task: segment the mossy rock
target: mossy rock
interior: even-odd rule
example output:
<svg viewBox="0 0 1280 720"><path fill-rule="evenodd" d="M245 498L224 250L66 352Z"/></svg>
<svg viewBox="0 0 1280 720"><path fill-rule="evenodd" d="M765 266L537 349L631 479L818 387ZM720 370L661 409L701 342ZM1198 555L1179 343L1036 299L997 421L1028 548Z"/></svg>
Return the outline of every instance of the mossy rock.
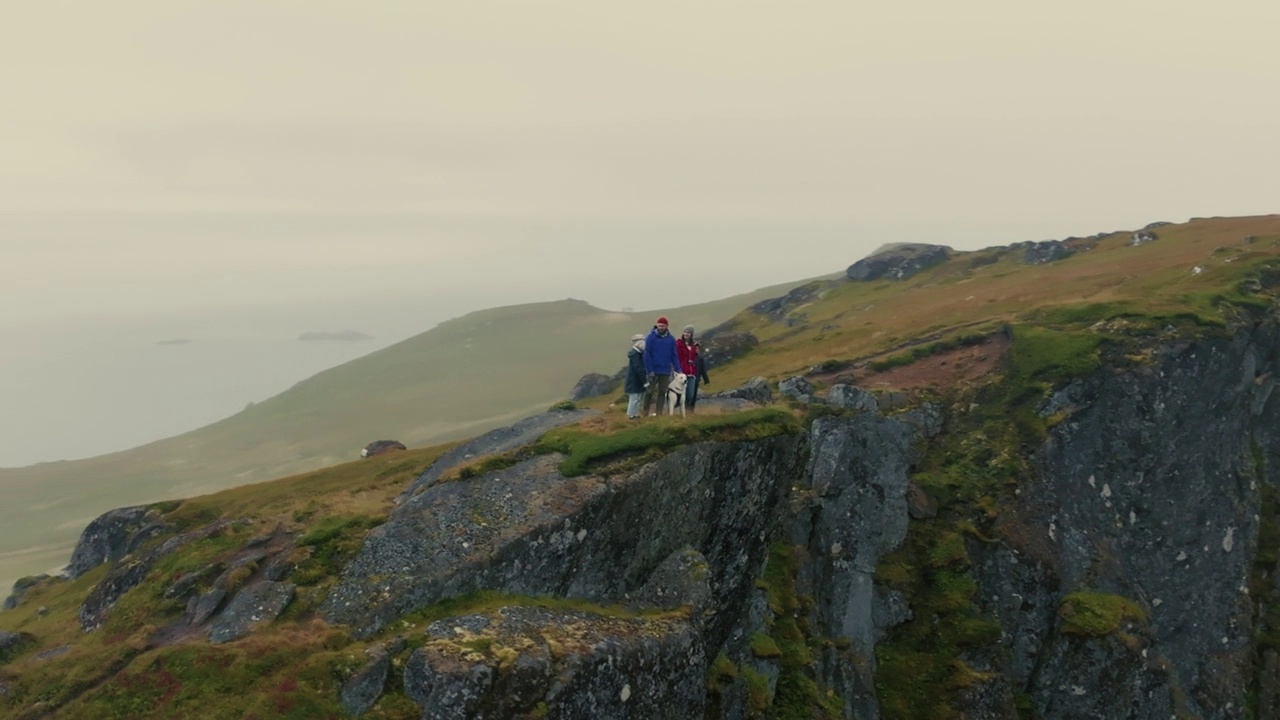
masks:
<svg viewBox="0 0 1280 720"><path fill-rule="evenodd" d="M1136 602L1118 595L1086 591L1078 591L1065 596L1059 608L1058 615L1062 622L1061 628L1064 633L1081 636L1098 637L1109 635L1117 630L1126 622L1146 623L1148 614Z"/></svg>

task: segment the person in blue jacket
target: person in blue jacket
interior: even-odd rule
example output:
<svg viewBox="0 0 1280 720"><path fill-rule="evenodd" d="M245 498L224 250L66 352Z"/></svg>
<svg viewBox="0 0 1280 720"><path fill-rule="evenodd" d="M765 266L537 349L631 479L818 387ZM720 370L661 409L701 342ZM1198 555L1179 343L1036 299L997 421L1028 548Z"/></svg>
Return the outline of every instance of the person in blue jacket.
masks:
<svg viewBox="0 0 1280 720"><path fill-rule="evenodd" d="M680 364L676 346L676 339L668 331L669 324L666 317L658 317L654 327L645 339L644 352L644 359L648 382L643 411L646 415L660 415L665 414L666 397L671 375L680 372ZM650 412L651 407L656 400L656 412Z"/></svg>

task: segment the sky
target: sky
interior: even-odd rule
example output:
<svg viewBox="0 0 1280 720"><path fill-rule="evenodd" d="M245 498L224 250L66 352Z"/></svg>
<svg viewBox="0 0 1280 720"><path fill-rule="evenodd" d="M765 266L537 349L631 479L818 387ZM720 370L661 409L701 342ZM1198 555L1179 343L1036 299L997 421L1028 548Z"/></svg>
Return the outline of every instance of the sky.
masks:
<svg viewBox="0 0 1280 720"><path fill-rule="evenodd" d="M0 3L0 383L0 466L123 447L207 422L325 367L467 311L509 303L576 297L610 308L681 305L840 270L885 242L934 242L964 249L1138 227L1151 221L1276 212L1274 169L1280 165L1279 3L1084 0L1057 5L1008 1L881 3L734 0L393 2L124 0L114 3ZM236 392L215 391L195 365L173 370L168 386L148 389L132 354L172 335L207 334L248 343L346 327L374 330L374 345L331 347L302 359L259 347L234 371ZM171 398L123 414L102 390ZM37 439L69 431L99 441L73 447ZM220 350L219 368L248 346ZM61 387L57 407L35 409Z"/></svg>

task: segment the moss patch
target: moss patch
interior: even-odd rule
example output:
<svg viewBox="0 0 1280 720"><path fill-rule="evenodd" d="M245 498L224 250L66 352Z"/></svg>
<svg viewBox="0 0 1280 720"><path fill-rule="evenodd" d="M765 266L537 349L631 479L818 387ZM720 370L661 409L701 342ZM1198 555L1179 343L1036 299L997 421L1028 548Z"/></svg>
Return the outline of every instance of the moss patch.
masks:
<svg viewBox="0 0 1280 720"><path fill-rule="evenodd" d="M1117 595L1085 591L1078 591L1065 596L1059 608L1058 615L1062 622L1061 626L1062 632L1075 635L1098 637L1108 635L1119 629L1124 622L1145 622L1147 618L1145 611L1135 602Z"/></svg>

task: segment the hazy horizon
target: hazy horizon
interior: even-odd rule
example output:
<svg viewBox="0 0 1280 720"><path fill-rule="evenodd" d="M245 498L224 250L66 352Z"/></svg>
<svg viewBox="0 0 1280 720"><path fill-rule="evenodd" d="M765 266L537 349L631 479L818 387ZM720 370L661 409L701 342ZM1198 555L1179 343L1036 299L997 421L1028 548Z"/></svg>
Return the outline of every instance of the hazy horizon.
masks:
<svg viewBox="0 0 1280 720"><path fill-rule="evenodd" d="M1139 227L1153 221L1275 212L1273 169L1280 163L1280 97L1273 93L1280 51L1270 37L1280 6L1248 2L1078 3L1049 9L1006 0L867 7L832 0L657 2L630 8L583 2L378 3L144 0L98 5L52 0L9 7L0 34L0 81L6 89L5 129L0 141L0 467L118 450L210 423L319 371L472 310L573 296L612 309L683 305L837 271L886 242L932 242L965 249ZM375 336L364 343L299 343L297 334L351 330Z"/></svg>

